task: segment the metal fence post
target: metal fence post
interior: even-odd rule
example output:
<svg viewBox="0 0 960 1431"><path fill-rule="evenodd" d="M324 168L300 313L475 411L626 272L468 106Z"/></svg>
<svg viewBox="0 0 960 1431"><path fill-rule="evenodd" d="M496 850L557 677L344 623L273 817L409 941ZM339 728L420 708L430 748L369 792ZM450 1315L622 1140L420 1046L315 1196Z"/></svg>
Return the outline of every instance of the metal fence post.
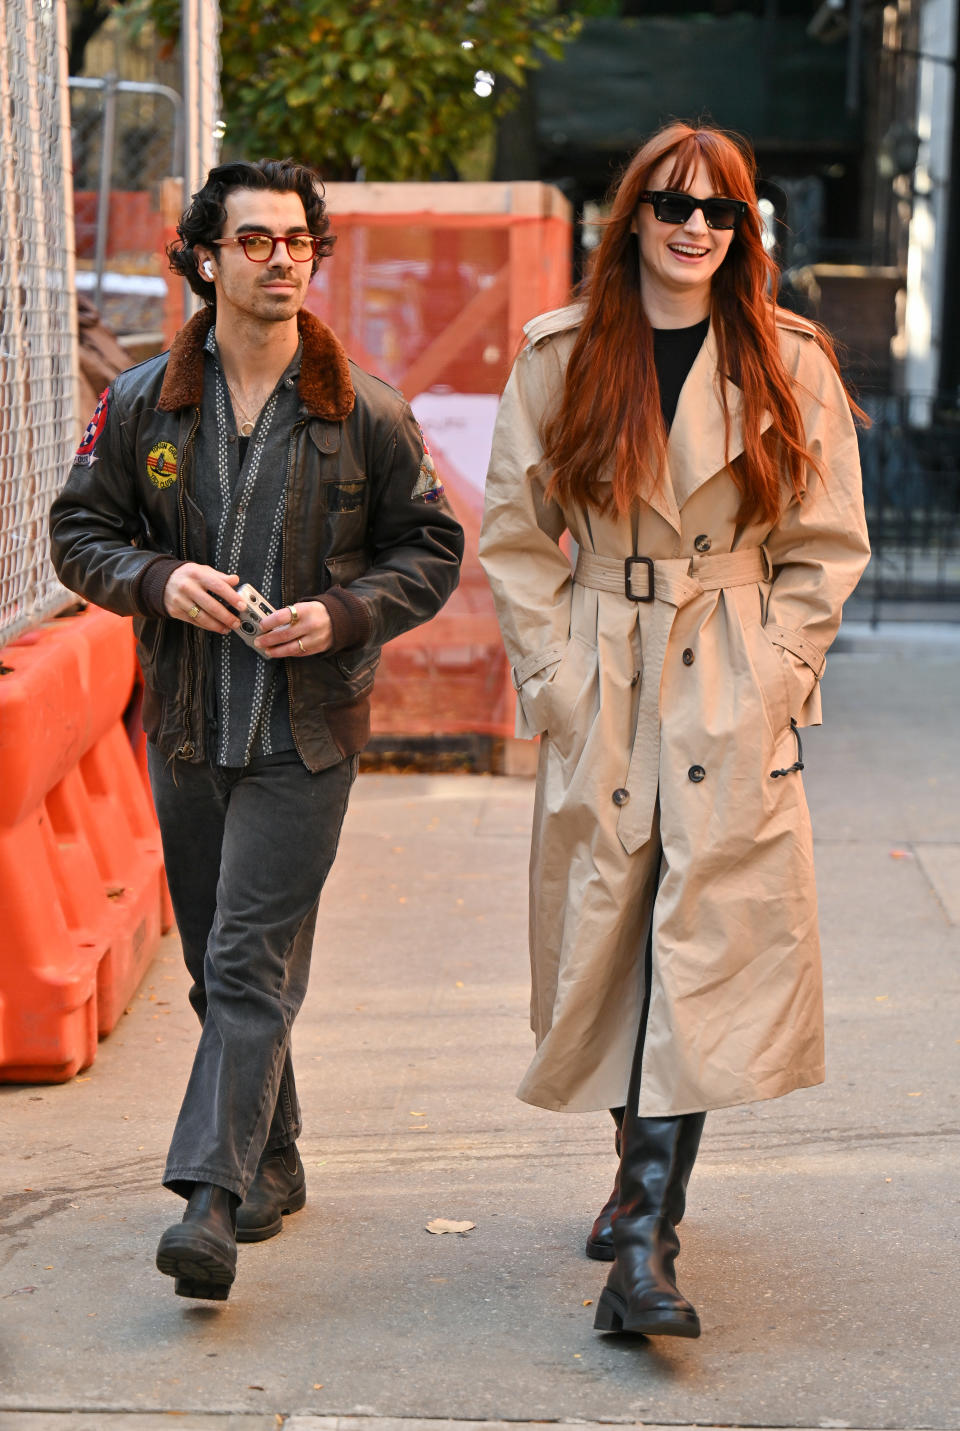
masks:
<svg viewBox="0 0 960 1431"><path fill-rule="evenodd" d="M110 202L112 187L116 125L117 76L112 73L103 78L103 120L98 195L96 244L95 251L95 306L101 305L109 225Z"/></svg>

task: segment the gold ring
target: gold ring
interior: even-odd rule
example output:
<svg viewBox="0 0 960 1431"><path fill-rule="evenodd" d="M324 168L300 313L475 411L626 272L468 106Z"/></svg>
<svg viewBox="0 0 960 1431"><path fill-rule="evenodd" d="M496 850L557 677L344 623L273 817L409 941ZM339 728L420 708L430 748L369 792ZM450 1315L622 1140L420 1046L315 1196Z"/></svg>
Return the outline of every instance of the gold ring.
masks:
<svg viewBox="0 0 960 1431"><path fill-rule="evenodd" d="M297 623L299 619L299 614L295 605L291 605L289 609L290 611L290 619L289 624L292 625Z"/></svg>
<svg viewBox="0 0 960 1431"><path fill-rule="evenodd" d="M188 611L188 615L190 619L195 621L198 617L200 613L200 608L198 604L194 604Z"/></svg>
<svg viewBox="0 0 960 1431"><path fill-rule="evenodd" d="M302 639L297 638L297 643L299 647L302 654L306 654Z"/></svg>

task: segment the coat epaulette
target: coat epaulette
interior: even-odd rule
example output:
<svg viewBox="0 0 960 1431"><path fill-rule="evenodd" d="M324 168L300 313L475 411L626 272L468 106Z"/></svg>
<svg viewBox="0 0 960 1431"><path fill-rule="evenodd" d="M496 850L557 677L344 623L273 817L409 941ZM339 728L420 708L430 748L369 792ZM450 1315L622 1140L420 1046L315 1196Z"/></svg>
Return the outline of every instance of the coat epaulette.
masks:
<svg viewBox="0 0 960 1431"><path fill-rule="evenodd" d="M784 329L802 334L807 337L816 338L817 334L816 326L805 318L790 310L777 307L775 311L775 321L777 326Z"/></svg>
<svg viewBox="0 0 960 1431"><path fill-rule="evenodd" d="M534 348L542 342L558 333L578 327L582 321L585 310L585 304L578 302L542 314L530 320L523 329L530 348Z"/></svg>

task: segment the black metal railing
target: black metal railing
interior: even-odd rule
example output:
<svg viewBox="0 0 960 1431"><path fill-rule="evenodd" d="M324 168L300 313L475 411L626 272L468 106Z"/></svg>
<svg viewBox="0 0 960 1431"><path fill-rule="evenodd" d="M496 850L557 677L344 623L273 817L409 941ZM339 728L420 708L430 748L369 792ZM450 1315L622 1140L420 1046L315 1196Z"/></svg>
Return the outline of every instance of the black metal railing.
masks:
<svg viewBox="0 0 960 1431"><path fill-rule="evenodd" d="M870 602L872 619L891 615L891 604L912 608L902 614L913 615L918 604L960 603L960 422L928 415L933 405L919 398L872 394L862 399L874 423L860 434L865 504L873 557L857 590L858 604Z"/></svg>

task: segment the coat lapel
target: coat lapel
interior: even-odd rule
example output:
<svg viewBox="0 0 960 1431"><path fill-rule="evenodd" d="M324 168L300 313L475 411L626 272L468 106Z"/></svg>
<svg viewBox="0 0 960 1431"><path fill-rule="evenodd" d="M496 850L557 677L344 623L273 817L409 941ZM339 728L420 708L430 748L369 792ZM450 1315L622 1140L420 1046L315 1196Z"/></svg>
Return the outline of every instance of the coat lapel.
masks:
<svg viewBox="0 0 960 1431"><path fill-rule="evenodd" d="M682 388L667 447L667 487L671 488L677 507L681 509L699 488L743 451L740 415L742 398L741 390L728 378L719 374L717 345L712 322L707 335ZM720 383L725 390L729 416L729 443L726 435ZM769 413L764 413L760 430L765 430L773 420Z"/></svg>

